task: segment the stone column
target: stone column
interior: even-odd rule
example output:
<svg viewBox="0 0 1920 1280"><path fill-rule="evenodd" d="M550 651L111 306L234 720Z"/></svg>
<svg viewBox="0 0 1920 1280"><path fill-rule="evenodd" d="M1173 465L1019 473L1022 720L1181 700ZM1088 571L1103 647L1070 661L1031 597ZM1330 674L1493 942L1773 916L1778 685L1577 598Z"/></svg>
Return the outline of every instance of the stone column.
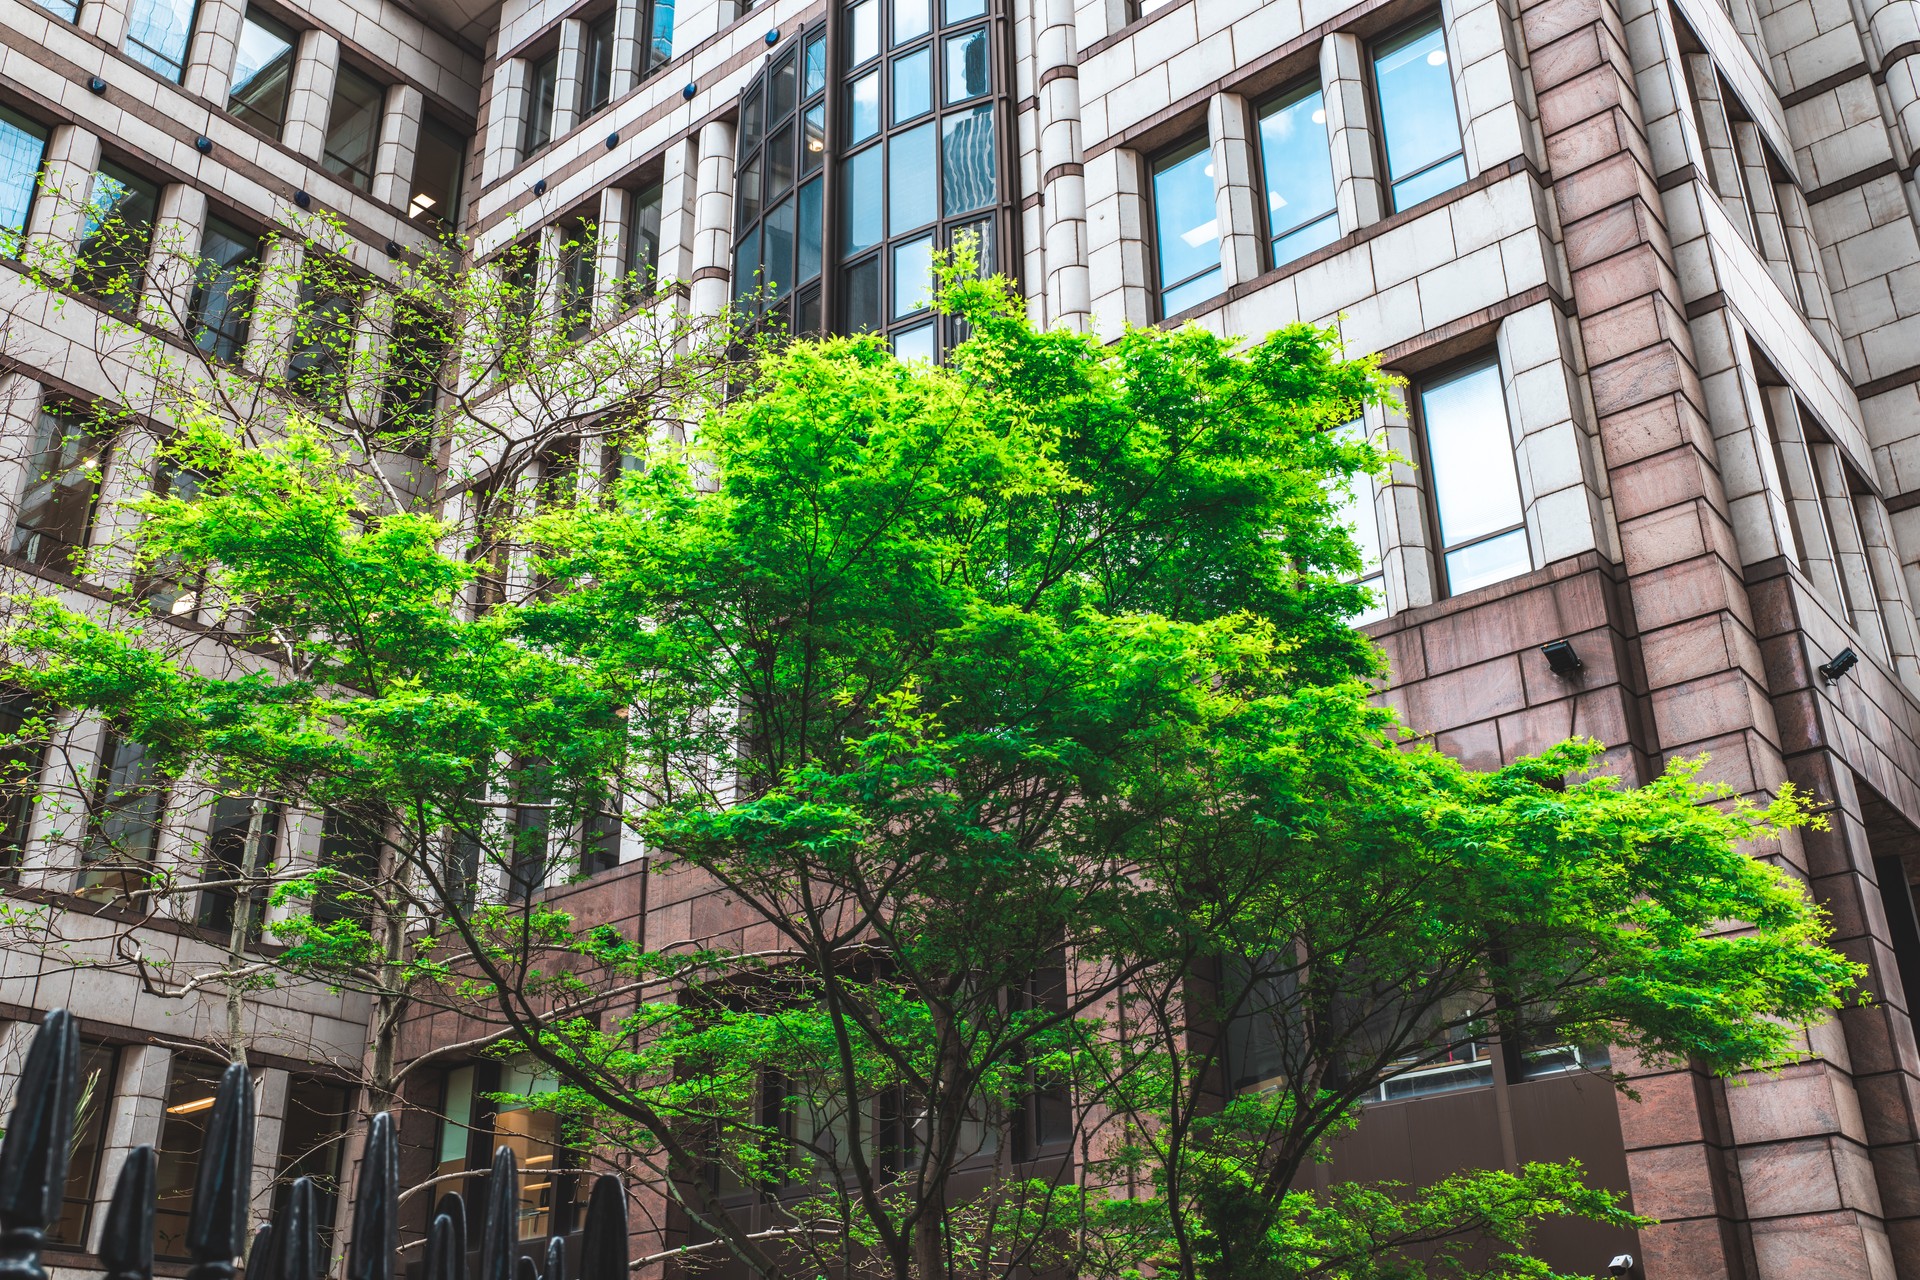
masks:
<svg viewBox="0 0 1920 1280"><path fill-rule="evenodd" d="M629 237L635 232L630 223L634 201L633 193L617 186L611 186L602 191L595 229L594 312L603 322L625 310L629 300L629 282L624 278L628 257ZM642 282L632 282L637 288Z"/></svg>
<svg viewBox="0 0 1920 1280"><path fill-rule="evenodd" d="M243 366L270 381L284 375L294 333L294 322L298 307L303 250L302 242L292 236L283 234L269 237L263 248L258 288L247 342L243 355Z"/></svg>
<svg viewBox="0 0 1920 1280"><path fill-rule="evenodd" d="M224 111L229 91L245 10L244 0L200 0L195 20L195 30L183 78L183 89L210 102Z"/></svg>
<svg viewBox="0 0 1920 1280"><path fill-rule="evenodd" d="M316 28L301 33L297 47L287 108L287 120L282 135L283 143L297 154L317 163L323 154L339 62L339 41L333 36Z"/></svg>
<svg viewBox="0 0 1920 1280"><path fill-rule="evenodd" d="M702 127L699 138L699 162L694 221L693 268L690 280L692 311L701 316L717 316L730 301L734 171L735 161L733 124L716 120Z"/></svg>
<svg viewBox="0 0 1920 1280"><path fill-rule="evenodd" d="M699 148L697 140L690 137L669 145L664 157L658 278L666 288L690 286L693 269L693 248L695 237L695 215L698 193Z"/></svg>
<svg viewBox="0 0 1920 1280"><path fill-rule="evenodd" d="M1397 458L1377 487L1377 508L1380 513L1383 579L1389 608L1394 611L1430 604L1437 598L1435 567L1425 513L1426 500L1421 475L1408 460L1420 456L1408 414L1402 405L1368 406L1363 417L1369 440Z"/></svg>
<svg viewBox="0 0 1920 1280"><path fill-rule="evenodd" d="M373 198L394 207L405 209L415 168L415 160L424 109L424 94L411 84L400 83L392 87L387 94L371 189Z"/></svg>
<svg viewBox="0 0 1920 1280"><path fill-rule="evenodd" d="M1084 332L1091 319L1091 284L1088 265L1087 197L1081 127L1073 0L1044 0L1036 59L1039 111L1039 136L1048 323Z"/></svg>
<svg viewBox="0 0 1920 1280"><path fill-rule="evenodd" d="M1911 170L1920 156L1920 7L1900 0L1869 0L1862 5L1868 24L1872 52L1883 73L1886 92L1902 134L1905 151L1895 157L1901 170Z"/></svg>
<svg viewBox="0 0 1920 1280"><path fill-rule="evenodd" d="M1345 235L1381 219L1386 204L1377 161L1367 91L1366 49L1357 36L1339 31L1323 38L1320 48L1320 67L1340 232Z"/></svg>
<svg viewBox="0 0 1920 1280"><path fill-rule="evenodd" d="M1103 282L1107 287L1091 299L1092 329L1107 337L1118 337L1127 324L1144 325L1152 322L1152 295L1147 267L1143 160L1137 152L1115 147L1087 162L1086 174L1089 277Z"/></svg>
<svg viewBox="0 0 1920 1280"><path fill-rule="evenodd" d="M616 98L635 88L645 73L650 33L641 30L640 24L645 9L640 0L617 0L614 33L612 80L611 93Z"/></svg>
<svg viewBox="0 0 1920 1280"><path fill-rule="evenodd" d="M250 1207L255 1222L264 1222L270 1218L276 1180L278 1176L290 1082L289 1073L284 1070L269 1068L254 1068L252 1072L256 1113L254 1157L250 1198Z"/></svg>
<svg viewBox="0 0 1920 1280"><path fill-rule="evenodd" d="M42 173L42 187L33 200L27 227L27 261L64 279L83 230L93 175L101 159L101 143L98 135L74 125L61 125L52 130Z"/></svg>
<svg viewBox="0 0 1920 1280"><path fill-rule="evenodd" d="M585 23L578 19L565 19L560 26L552 136L558 139L571 130L578 119L585 72L583 55L585 30Z"/></svg>
<svg viewBox="0 0 1920 1280"><path fill-rule="evenodd" d="M79 30L96 37L117 51L123 45L129 20L130 0L89 0L81 4L76 24Z"/></svg>
<svg viewBox="0 0 1920 1280"><path fill-rule="evenodd" d="M1252 113L1247 100L1239 94L1219 93L1209 98L1208 131L1213 168L1224 285L1228 287L1250 281L1260 274L1260 224L1254 200Z"/></svg>
<svg viewBox="0 0 1920 1280"><path fill-rule="evenodd" d="M89 1249L97 1254L102 1240L106 1206L120 1170L132 1148L143 1145L158 1147L161 1137L172 1056L171 1050L151 1045L123 1046L119 1056L119 1075L102 1149Z"/></svg>
<svg viewBox="0 0 1920 1280"><path fill-rule="evenodd" d="M191 297L196 280L208 209L207 196L196 187L175 183L162 188L140 311L149 321L177 334L188 328Z"/></svg>
<svg viewBox="0 0 1920 1280"><path fill-rule="evenodd" d="M1525 77L1515 46L1517 33L1508 0L1442 0L1443 22L1468 174L1475 177L1516 157L1525 157L1537 167L1544 167Z"/></svg>
<svg viewBox="0 0 1920 1280"><path fill-rule="evenodd" d="M485 153L482 160L482 185L490 184L519 164L522 124L526 108L526 84L528 65L525 59L509 58L496 65L491 86Z"/></svg>

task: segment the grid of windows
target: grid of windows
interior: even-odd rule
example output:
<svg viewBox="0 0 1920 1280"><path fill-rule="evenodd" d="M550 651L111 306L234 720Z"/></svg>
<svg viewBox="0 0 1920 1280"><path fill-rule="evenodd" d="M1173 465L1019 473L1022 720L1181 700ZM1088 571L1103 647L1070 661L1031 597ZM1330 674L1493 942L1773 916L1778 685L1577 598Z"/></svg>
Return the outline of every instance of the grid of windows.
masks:
<svg viewBox="0 0 1920 1280"><path fill-rule="evenodd" d="M793 332L818 332L822 327L822 273L827 66L826 31L816 27L804 33L776 57L758 84L743 98L737 170L735 280L736 302L759 309Z"/></svg>

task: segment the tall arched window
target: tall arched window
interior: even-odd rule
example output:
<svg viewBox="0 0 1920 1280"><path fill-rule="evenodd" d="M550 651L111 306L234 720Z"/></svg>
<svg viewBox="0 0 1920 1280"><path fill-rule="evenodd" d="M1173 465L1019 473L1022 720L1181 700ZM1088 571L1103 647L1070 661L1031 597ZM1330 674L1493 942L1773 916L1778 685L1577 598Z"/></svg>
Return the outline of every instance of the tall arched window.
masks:
<svg viewBox="0 0 1920 1280"><path fill-rule="evenodd" d="M933 254L966 234L977 239L983 271L1006 268L1012 222L1003 23L990 10L991 0L855 0L838 8L834 28L810 28L770 58L759 82L743 96L739 148L735 289L743 304L759 291L767 314L795 332L881 332L905 358L937 359L953 335L941 333L929 308Z"/></svg>

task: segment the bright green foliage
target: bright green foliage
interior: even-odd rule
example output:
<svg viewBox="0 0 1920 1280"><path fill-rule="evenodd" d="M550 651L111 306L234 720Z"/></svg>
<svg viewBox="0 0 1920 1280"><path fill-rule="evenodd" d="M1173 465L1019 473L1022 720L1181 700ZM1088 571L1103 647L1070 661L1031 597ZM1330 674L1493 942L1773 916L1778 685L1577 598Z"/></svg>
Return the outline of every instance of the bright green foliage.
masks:
<svg viewBox="0 0 1920 1280"><path fill-rule="evenodd" d="M40 604L9 636L12 678L47 700L98 709L185 767L329 811L380 846L381 874L358 885L374 913L419 909L434 923L405 940L345 917L282 927L292 963L342 982L401 981L417 1000L458 1004L499 1030L493 1052L534 1054L561 1085L518 1100L560 1113L606 1154L662 1175L723 1248L761 1275L1000 1276L1008 1266L1237 1280L1551 1275L1525 1252L1535 1223L1563 1213L1628 1224L1623 1205L1566 1165L1463 1173L1428 1188L1300 1187L1383 1080L1492 1033L1540 1049L1597 1041L1728 1072L1780 1062L1856 977L1797 884L1744 851L1805 821L1791 793L1760 809L1699 785L1685 762L1637 790L1595 777L1599 745L1582 742L1482 774L1410 740L1370 697L1379 655L1343 621L1363 603L1338 491L1384 461L1338 428L1392 390L1372 362L1341 359L1331 334L1295 325L1243 350L1196 330L1132 332L1113 344L1031 329L1001 287L952 273L944 300L972 326L948 369L898 363L871 337L797 344L770 355L685 451L662 443L612 491L551 507L518 534L536 555L540 590L473 615L470 566L441 554L448 530L422 515L368 516L360 485L312 434L245 450L203 425L176 448L207 480L194 500L150 503L140 554L209 571L214 590L249 603L263 659L247 674L195 672L142 634ZM706 896L687 935L631 937L535 902L465 899L458 849L509 875L530 853L503 797L542 796L541 852L584 848L583 825L613 805L647 842L655 901ZM1225 1044L1254 1045L1265 1087L1223 1102L1216 1087ZM1093 1162L1086 1179L1061 1176L1069 1149ZM1233 1037L1188 1036L1196 1024L1233 1023Z"/></svg>

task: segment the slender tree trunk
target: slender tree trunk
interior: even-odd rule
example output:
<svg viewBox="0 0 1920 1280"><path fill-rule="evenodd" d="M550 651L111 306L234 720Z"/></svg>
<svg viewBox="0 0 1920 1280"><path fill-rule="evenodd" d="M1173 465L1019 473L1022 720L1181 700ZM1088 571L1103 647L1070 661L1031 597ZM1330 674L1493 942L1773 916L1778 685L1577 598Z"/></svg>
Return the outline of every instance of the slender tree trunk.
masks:
<svg viewBox="0 0 1920 1280"><path fill-rule="evenodd" d="M243 966L254 923L254 887L259 874L259 855L263 844L268 803L264 792L256 791L251 800L249 821L236 878L238 882L227 948L227 962L230 973ZM227 1050L230 1061L246 1066L245 983L229 980L226 993L226 1030Z"/></svg>

